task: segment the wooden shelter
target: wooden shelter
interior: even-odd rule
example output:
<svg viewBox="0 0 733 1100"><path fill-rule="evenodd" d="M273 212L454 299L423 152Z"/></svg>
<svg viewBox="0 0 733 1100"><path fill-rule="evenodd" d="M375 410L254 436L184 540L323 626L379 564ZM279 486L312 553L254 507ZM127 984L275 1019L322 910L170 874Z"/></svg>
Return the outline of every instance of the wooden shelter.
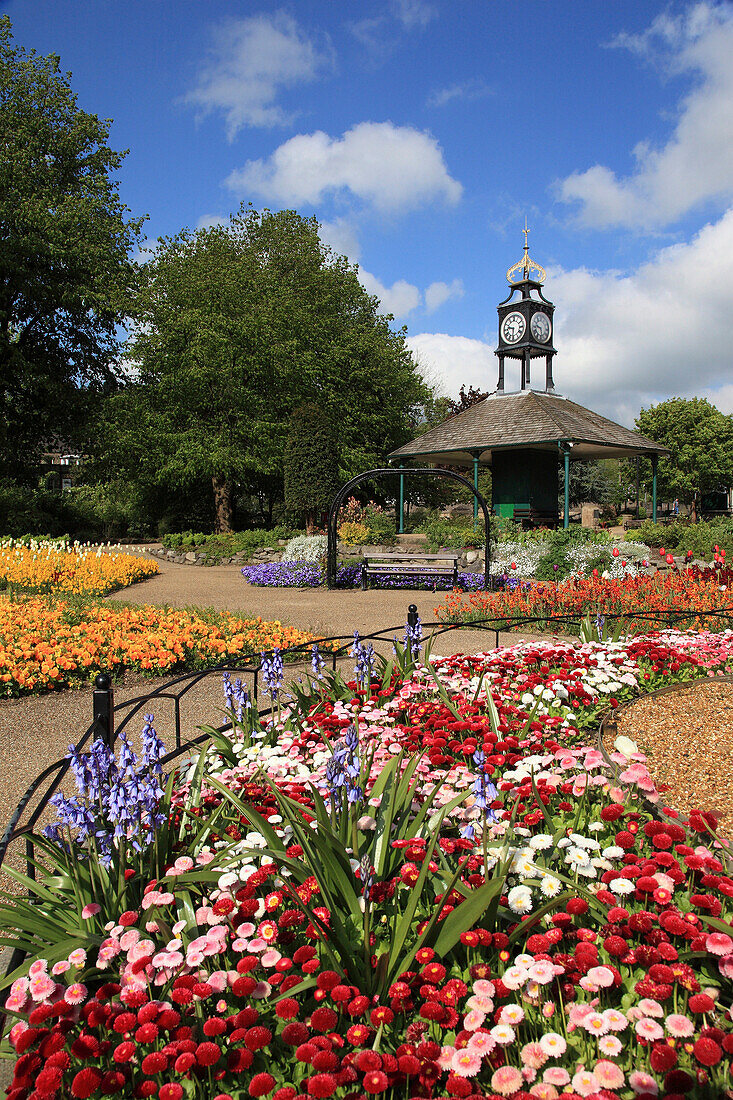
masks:
<svg viewBox="0 0 733 1100"><path fill-rule="evenodd" d="M658 456L670 453L661 445L555 392L552 374L554 305L541 294L545 271L529 257L525 227L524 257L506 273L511 293L499 306L498 382L496 390L484 399L389 454L389 460L403 465L410 460L472 469L476 486L481 464L492 469L492 509L495 514L536 524L555 524L558 520L559 460L564 462L565 476L564 527L569 526L569 462L603 458L626 458L643 455L651 457L653 473L652 509L655 521L657 509L656 490ZM504 366L507 358L521 361L521 389L516 392L504 391ZM545 359L545 389L533 389L529 378L533 359ZM400 531L403 527L402 484ZM534 271L539 278L529 278Z"/></svg>

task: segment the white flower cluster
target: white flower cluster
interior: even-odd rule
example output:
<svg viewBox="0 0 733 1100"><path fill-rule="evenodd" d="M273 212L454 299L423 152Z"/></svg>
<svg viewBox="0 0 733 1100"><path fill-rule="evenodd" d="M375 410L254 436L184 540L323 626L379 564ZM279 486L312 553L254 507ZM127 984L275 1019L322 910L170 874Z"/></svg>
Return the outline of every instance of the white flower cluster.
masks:
<svg viewBox="0 0 733 1100"><path fill-rule="evenodd" d="M547 550L547 544L538 541L524 544L517 542L500 542L492 551L491 573L506 573L520 577L530 577L534 574L540 559ZM510 568L513 562L516 567L515 569Z"/></svg>
<svg viewBox="0 0 733 1100"><path fill-rule="evenodd" d="M290 562L301 561L318 562L325 556L327 548L327 535L301 535L293 538L289 541L283 551L282 560Z"/></svg>

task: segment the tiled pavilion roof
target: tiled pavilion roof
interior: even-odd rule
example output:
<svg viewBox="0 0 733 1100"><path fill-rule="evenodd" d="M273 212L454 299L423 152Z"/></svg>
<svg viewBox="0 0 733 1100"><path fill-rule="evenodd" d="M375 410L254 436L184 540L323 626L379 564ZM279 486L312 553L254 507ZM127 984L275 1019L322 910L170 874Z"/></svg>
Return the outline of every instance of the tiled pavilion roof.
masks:
<svg viewBox="0 0 733 1100"><path fill-rule="evenodd" d="M492 451L516 448L530 448L557 452L558 443L573 443L572 459L616 458L669 453L666 448L637 432L631 430L560 395L530 390L515 393L496 393L390 453L389 460L417 458L425 462L449 463L453 465L470 465L476 453L483 464L490 464Z"/></svg>

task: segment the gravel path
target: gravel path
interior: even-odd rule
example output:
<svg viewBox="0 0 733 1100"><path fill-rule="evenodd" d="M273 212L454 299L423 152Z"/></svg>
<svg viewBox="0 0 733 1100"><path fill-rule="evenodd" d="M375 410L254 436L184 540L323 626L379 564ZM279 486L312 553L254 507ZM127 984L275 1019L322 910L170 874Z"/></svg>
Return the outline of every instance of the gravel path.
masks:
<svg viewBox="0 0 733 1100"><path fill-rule="evenodd" d="M669 785L663 796L665 803L687 814L694 809L712 810L719 814L721 835L733 838L733 682L704 681L638 700L624 708L618 716L618 734L632 739L647 756L649 770L656 783ZM613 738L609 737L604 743L607 751L612 749Z"/></svg>

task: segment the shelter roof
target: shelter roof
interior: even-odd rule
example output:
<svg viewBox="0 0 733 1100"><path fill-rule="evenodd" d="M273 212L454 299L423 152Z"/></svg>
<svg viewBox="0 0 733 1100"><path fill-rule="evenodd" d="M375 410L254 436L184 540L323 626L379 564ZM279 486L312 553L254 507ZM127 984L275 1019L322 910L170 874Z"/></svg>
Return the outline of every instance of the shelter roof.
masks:
<svg viewBox="0 0 733 1100"><path fill-rule="evenodd" d="M429 462L471 465L476 454L482 463L491 464L492 451L525 448L556 451L559 443L572 443L572 460L669 454L668 449L635 431L629 429L560 395L529 390L512 393L496 392L389 454L390 460L416 458Z"/></svg>

